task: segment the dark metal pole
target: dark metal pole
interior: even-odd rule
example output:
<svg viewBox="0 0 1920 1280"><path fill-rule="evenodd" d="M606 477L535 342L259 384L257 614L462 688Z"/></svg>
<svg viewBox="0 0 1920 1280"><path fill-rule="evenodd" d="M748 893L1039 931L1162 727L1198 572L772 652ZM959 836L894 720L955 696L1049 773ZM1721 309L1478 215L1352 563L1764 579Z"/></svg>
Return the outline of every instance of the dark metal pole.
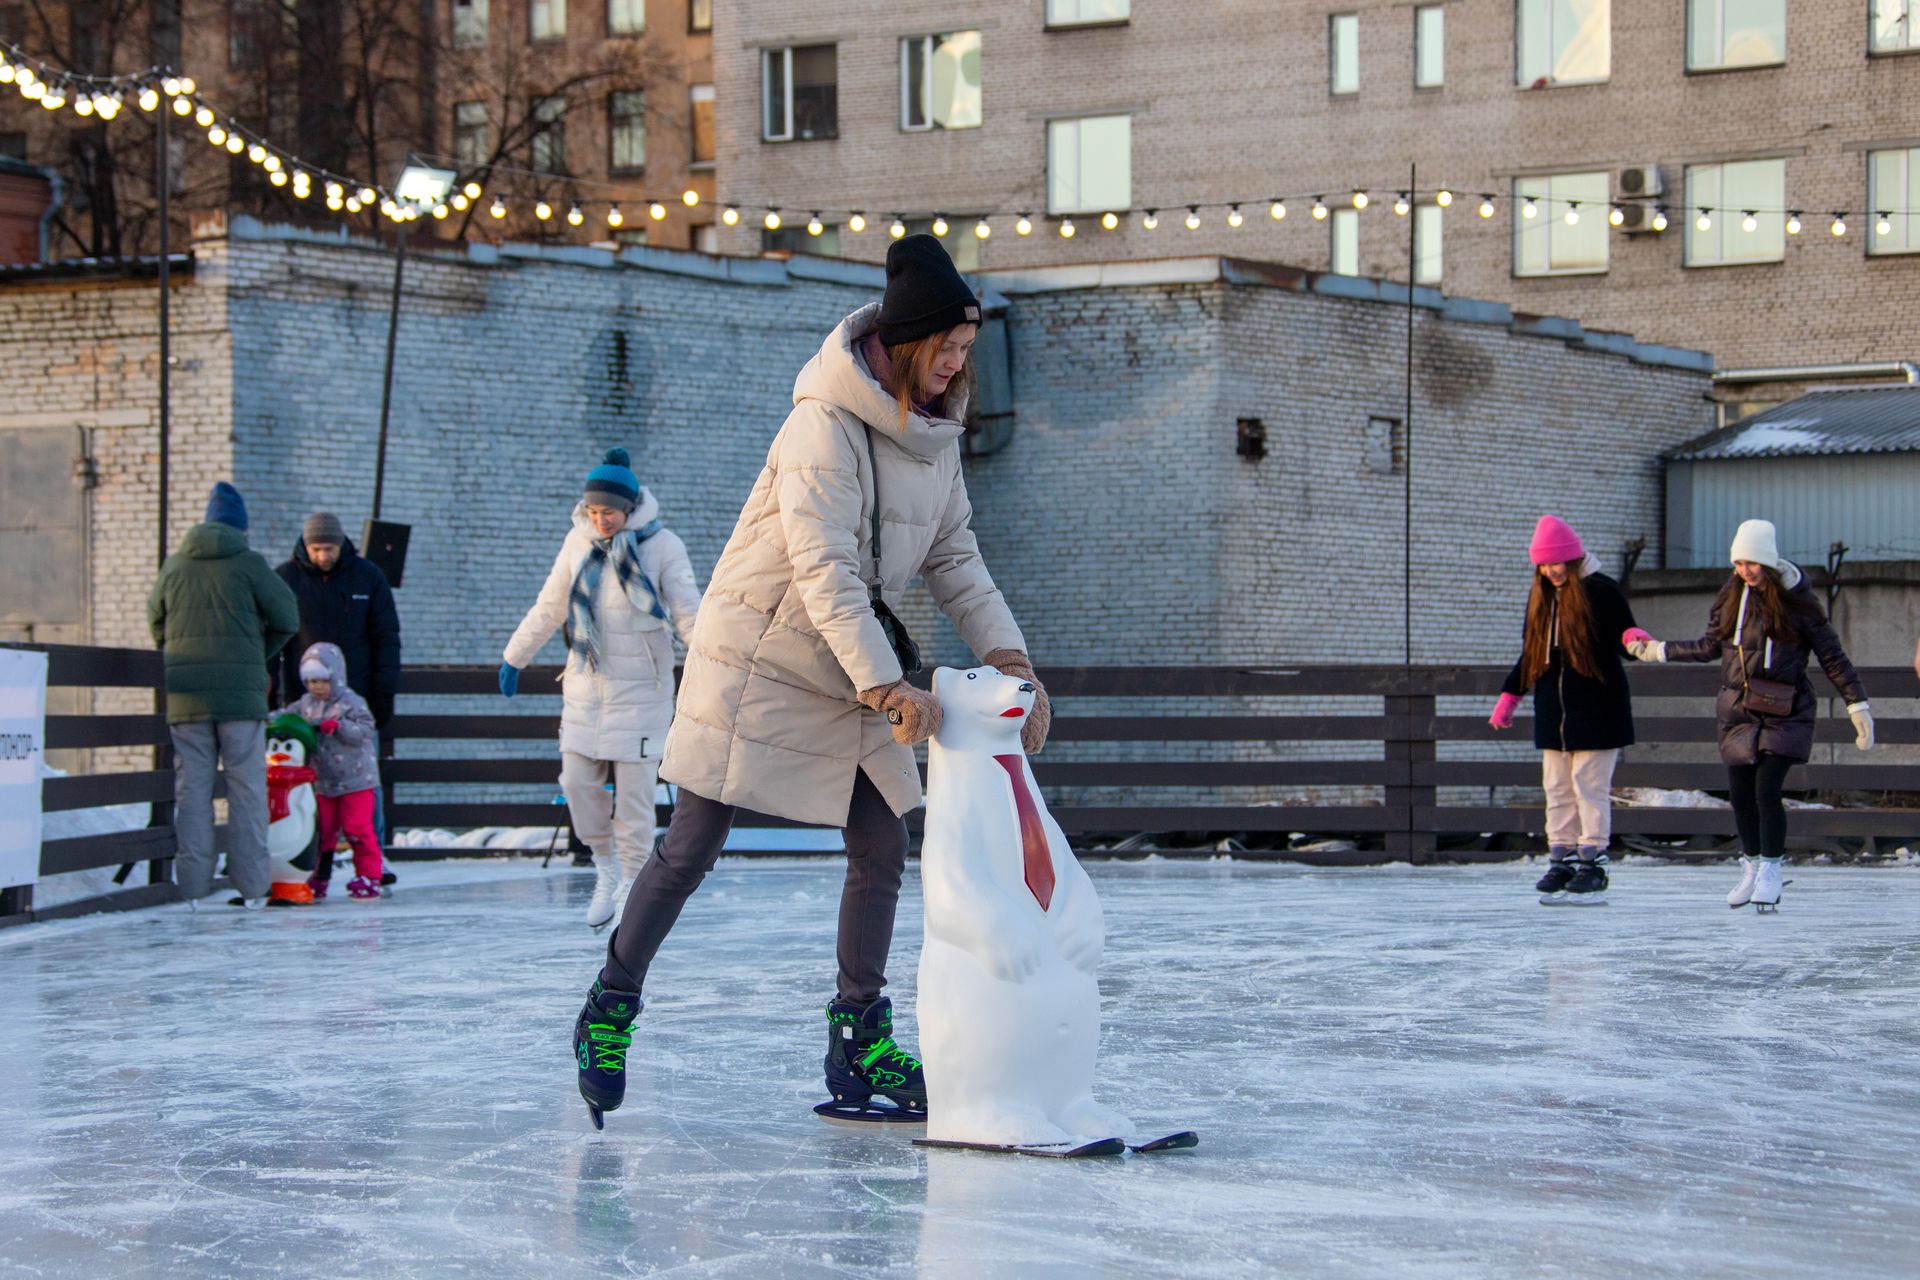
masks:
<svg viewBox="0 0 1920 1280"><path fill-rule="evenodd" d="M158 216L158 245L159 265L158 288L158 343L159 359L158 382L158 561L163 564L169 552L170 419L170 189L171 183L168 122L171 104L163 97L155 116L155 185Z"/></svg>
<svg viewBox="0 0 1920 1280"><path fill-rule="evenodd" d="M1412 603L1413 557L1412 527L1413 399L1413 357L1415 316L1414 293L1417 271L1417 228L1419 217L1417 182L1417 163L1410 164L1408 198L1411 203L1408 244L1408 277L1404 381L1404 532L1404 663L1411 668L1413 661Z"/></svg>
<svg viewBox="0 0 1920 1280"><path fill-rule="evenodd" d="M382 509L392 387L393 383L397 332L406 250L406 222L396 221L397 244L390 307L389 330L387 340L376 463L376 475L371 517L379 519Z"/></svg>

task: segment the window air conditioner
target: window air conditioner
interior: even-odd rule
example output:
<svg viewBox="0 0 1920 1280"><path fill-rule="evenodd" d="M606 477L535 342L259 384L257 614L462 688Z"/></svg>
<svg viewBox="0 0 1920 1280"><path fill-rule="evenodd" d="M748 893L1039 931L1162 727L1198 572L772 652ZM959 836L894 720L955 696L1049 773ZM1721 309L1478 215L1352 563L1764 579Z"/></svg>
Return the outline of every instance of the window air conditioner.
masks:
<svg viewBox="0 0 1920 1280"><path fill-rule="evenodd" d="M1625 166L1619 171L1616 181L1616 194L1625 199L1645 199L1664 195L1664 185L1659 167L1655 165Z"/></svg>
<svg viewBox="0 0 1920 1280"><path fill-rule="evenodd" d="M1618 206L1623 220L1618 230L1627 234L1652 234L1657 230L1653 223L1657 207L1652 203L1628 202Z"/></svg>

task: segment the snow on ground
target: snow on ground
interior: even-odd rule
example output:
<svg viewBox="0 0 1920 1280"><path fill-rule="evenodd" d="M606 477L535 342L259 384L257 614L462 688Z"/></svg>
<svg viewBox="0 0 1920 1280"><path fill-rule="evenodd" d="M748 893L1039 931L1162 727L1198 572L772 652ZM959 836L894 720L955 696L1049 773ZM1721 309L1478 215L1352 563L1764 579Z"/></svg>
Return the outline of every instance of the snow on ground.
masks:
<svg viewBox="0 0 1920 1280"><path fill-rule="evenodd" d="M1920 871L1796 867L1779 916L1726 910L1730 868L1625 864L1607 908L1539 908L1529 866L1325 870L1239 863L1092 863L1110 926L1102 1077L1111 1100L1152 1128L1198 1127L1197 1151L1075 1164L914 1148L898 1133L847 1132L814 1119L840 868L833 860L721 863L655 965L634 1056L629 1104L596 1136L575 1093L568 1030L604 944L578 923L592 875L516 860L404 865L394 899L267 913L162 909L6 930L0 948L0 1275L518 1277L671 1273L692 1277L1363 1276L1900 1276L1920 1257ZM894 992L911 1045L919 885L910 874L896 945Z"/></svg>

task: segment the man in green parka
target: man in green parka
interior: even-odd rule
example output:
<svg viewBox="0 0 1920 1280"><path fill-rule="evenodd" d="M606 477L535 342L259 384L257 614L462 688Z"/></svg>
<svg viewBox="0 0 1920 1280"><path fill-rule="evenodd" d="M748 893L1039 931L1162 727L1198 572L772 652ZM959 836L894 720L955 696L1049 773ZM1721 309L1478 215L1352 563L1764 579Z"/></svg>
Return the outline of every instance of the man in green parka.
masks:
<svg viewBox="0 0 1920 1280"><path fill-rule="evenodd" d="M268 821L264 727L269 710L266 665L297 633L298 605L292 591L248 545L246 507L236 488L223 481L214 485L204 522L192 528L162 567L148 601L148 620L156 644L164 653L168 721L175 757L176 880L182 897L193 903L210 892L214 868L213 793L217 767L225 767L228 807L229 872L246 908L264 907L270 882L266 842Z"/></svg>

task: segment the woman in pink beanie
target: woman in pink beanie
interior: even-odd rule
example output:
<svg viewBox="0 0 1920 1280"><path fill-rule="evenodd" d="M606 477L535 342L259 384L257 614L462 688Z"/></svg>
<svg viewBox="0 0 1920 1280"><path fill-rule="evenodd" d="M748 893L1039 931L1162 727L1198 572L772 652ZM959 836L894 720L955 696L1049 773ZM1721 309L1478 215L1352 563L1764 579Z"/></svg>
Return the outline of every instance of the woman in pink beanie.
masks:
<svg viewBox="0 0 1920 1280"><path fill-rule="evenodd" d="M1611 838L1611 780L1621 749L1635 741L1630 696L1623 664L1624 641L1638 631L1625 595L1567 523L1552 515L1540 517L1529 549L1534 571L1524 627L1522 653L1505 682L1489 722L1498 730L1510 729L1519 701L1531 691L1535 701L1534 742L1542 752L1550 864L1536 887L1545 902L1565 901L1589 904L1603 901L1608 882L1604 867Z"/></svg>

